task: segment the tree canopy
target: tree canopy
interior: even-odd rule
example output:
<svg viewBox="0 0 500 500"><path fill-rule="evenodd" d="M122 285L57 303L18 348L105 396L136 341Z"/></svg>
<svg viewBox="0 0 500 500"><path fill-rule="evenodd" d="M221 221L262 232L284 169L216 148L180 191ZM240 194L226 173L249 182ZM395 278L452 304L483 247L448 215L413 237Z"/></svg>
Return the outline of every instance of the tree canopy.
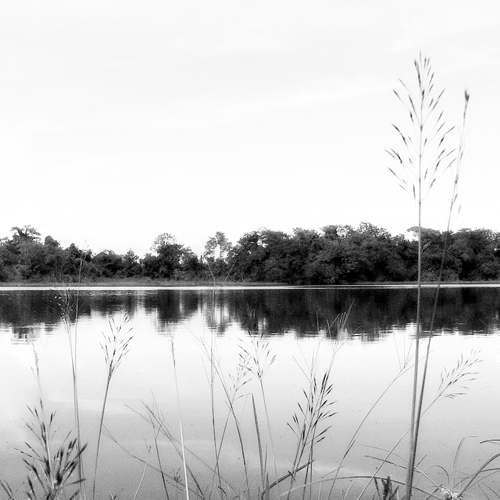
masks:
<svg viewBox="0 0 500 500"><path fill-rule="evenodd" d="M415 281L417 269L417 244L413 228L408 229L408 235L392 235L385 229L363 222L357 227L346 225L328 225L319 230L296 228L289 234L283 231L261 228L245 234L233 245L222 231L217 232L207 240L203 254L199 256L169 233L159 234L153 242L150 251L142 259L131 250L122 256L110 249L96 253L73 244L64 249L54 237L48 235L42 240L40 232L31 226L12 227L10 236L0 240L0 281L75 281L82 278L87 280L131 278L138 277L179 281L261 282L311 285ZM487 229L465 229L447 233L428 228L422 228L423 256L423 275L425 280L437 280L446 239L448 247L444 264L444 279L448 281L483 281L500 280L500 234Z"/></svg>

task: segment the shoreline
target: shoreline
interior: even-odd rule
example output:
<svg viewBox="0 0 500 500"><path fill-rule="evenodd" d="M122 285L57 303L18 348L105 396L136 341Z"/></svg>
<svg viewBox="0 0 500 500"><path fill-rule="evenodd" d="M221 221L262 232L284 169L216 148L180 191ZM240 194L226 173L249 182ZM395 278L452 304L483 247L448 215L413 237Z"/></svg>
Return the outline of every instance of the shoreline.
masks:
<svg viewBox="0 0 500 500"><path fill-rule="evenodd" d="M417 282L373 282L327 285L303 285L299 284L293 285L282 283L254 282L227 282L197 281L186 282L178 281L141 279L112 279L108 280L84 281L78 283L65 283L50 281L32 282L28 281L16 282L0 282L0 290L43 289L78 288L88 290L109 290L138 289L143 290L174 289L247 289L251 288L280 289L344 289L367 288L392 289L403 288L417 288ZM422 282L422 288L435 288L439 286L445 288L500 287L500 282L496 281L460 281L456 282Z"/></svg>

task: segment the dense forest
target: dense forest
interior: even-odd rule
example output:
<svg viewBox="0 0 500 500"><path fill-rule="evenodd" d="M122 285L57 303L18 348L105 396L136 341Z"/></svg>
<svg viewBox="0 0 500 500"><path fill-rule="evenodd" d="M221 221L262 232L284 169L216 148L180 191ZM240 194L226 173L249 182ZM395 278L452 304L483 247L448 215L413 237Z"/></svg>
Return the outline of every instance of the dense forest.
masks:
<svg viewBox="0 0 500 500"><path fill-rule="evenodd" d="M0 282L56 282L95 281L106 279L145 278L150 280L240 282L261 282L311 285L415 281L417 273L417 253L416 228L409 229L409 238L402 235L393 236L386 230L367 223L362 223L356 228L346 225L329 225L320 230L294 229L292 234L268 229L260 229L245 234L233 245L222 232L218 232L206 242L204 254L198 256L188 247L176 241L175 237L167 233L158 235L149 252L142 259L131 250L122 256L110 250L95 253L72 244L64 249L54 237L47 236L42 240L40 233L31 226L13 227L11 236L0 240ZM445 244L447 249L444 264L443 280L448 281L488 281L500 279L500 234L486 229L464 229L448 233L430 229L422 229L423 259L423 280L428 281L437 280Z"/></svg>

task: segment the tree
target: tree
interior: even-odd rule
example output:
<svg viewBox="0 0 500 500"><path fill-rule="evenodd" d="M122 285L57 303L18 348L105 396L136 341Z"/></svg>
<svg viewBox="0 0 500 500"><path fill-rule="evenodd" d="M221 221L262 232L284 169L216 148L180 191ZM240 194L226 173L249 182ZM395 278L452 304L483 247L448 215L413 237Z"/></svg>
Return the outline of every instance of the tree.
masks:
<svg viewBox="0 0 500 500"><path fill-rule="evenodd" d="M50 270L47 264L47 251L45 246L40 243L40 233L30 225L21 227L15 226L10 229L13 233L10 245L13 255L17 256L17 261L14 266L16 270L16 274L19 274L22 279L38 279L44 275L49 274Z"/></svg>
<svg viewBox="0 0 500 500"><path fill-rule="evenodd" d="M292 237L290 238L289 249L289 272L288 281L291 283L310 283L313 279L314 275L311 271L310 266L321 249L320 235L314 230L308 230L300 228L294 228Z"/></svg>
<svg viewBox="0 0 500 500"><path fill-rule="evenodd" d="M61 247L60 243L49 235L45 237L44 241L44 245L50 248L59 248Z"/></svg>
<svg viewBox="0 0 500 500"><path fill-rule="evenodd" d="M122 270L123 276L130 277L136 276L140 275L142 271L138 256L130 249L122 258L123 262L123 268Z"/></svg>
<svg viewBox="0 0 500 500"><path fill-rule="evenodd" d="M238 279L254 281L262 281L264 276L263 265L267 253L262 244L261 236L259 231L253 231L243 235L238 241L234 248L233 254L231 260L231 264Z"/></svg>
<svg viewBox="0 0 500 500"><path fill-rule="evenodd" d="M30 242L23 242L21 245L21 256L19 268L23 279L39 279L44 276L50 274L51 269L48 264L48 255L47 248L38 241L34 241Z"/></svg>
<svg viewBox="0 0 500 500"><path fill-rule="evenodd" d="M316 250L313 255L310 255L306 266L305 272L308 279L312 284L336 284L341 281L342 267L342 251L343 239L337 230L338 226L327 226L322 229L323 234L318 241L318 245Z"/></svg>
<svg viewBox="0 0 500 500"><path fill-rule="evenodd" d="M109 278L114 277L123 269L124 265L122 257L114 252L110 250L105 250L94 256L92 260L93 264L98 268L101 276Z"/></svg>
<svg viewBox="0 0 500 500"><path fill-rule="evenodd" d="M358 269L361 275L361 280L366 281L385 281L390 278L388 270L390 262L395 256L391 235L384 229L369 223L362 222L355 233L355 237L359 242L359 256L361 263Z"/></svg>
<svg viewBox="0 0 500 500"><path fill-rule="evenodd" d="M232 243L227 238L223 232L218 231L214 236L208 239L205 245L205 251L203 255L203 258L207 265L212 278L219 277L227 277L230 270L229 259L232 249Z"/></svg>
<svg viewBox="0 0 500 500"><path fill-rule="evenodd" d="M160 276L159 270L160 268L159 258L158 256L147 253L142 260L141 263L144 275L152 279L158 279Z"/></svg>
<svg viewBox="0 0 500 500"><path fill-rule="evenodd" d="M10 230L14 232L13 239L15 241L29 242L40 241L40 233L34 228L30 225L26 225L21 228L17 226L12 227Z"/></svg>
<svg viewBox="0 0 500 500"><path fill-rule="evenodd" d="M79 248L73 243L69 247L64 250L63 275L70 276L75 279L79 279L85 277L93 278L99 276L100 272L97 266L92 263L92 252L89 250L83 250Z"/></svg>
<svg viewBox="0 0 500 500"><path fill-rule="evenodd" d="M261 281L272 282L290 282L290 237L286 232L264 229L260 231L260 241L265 253L262 256Z"/></svg>
<svg viewBox="0 0 500 500"><path fill-rule="evenodd" d="M165 247L178 244L175 237L169 233L162 233L156 237L150 249L156 254L159 255L162 248Z"/></svg>
<svg viewBox="0 0 500 500"><path fill-rule="evenodd" d="M205 252L204 256L209 257L214 259L226 260L232 248L232 243L227 239L226 235L222 232L218 231L214 236L208 239L205 245Z"/></svg>
<svg viewBox="0 0 500 500"><path fill-rule="evenodd" d="M498 279L500 276L500 263L497 254L497 250L500 245L500 235L489 230L485 229L477 229L473 230L464 228L453 234L450 244L449 251L450 260L456 263L456 271L458 279L463 280L487 280Z"/></svg>
<svg viewBox="0 0 500 500"><path fill-rule="evenodd" d="M168 233L162 233L155 239L151 249L156 255L147 254L143 262L145 275L155 278L180 279L192 278L198 269L199 263L198 259L191 249L181 244L177 243L175 237Z"/></svg>

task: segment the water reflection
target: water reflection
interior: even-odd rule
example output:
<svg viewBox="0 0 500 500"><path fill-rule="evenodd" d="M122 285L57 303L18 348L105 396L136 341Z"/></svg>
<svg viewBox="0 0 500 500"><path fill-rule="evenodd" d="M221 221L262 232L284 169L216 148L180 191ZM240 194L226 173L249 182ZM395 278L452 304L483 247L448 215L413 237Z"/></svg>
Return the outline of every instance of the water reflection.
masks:
<svg viewBox="0 0 500 500"><path fill-rule="evenodd" d="M327 332L338 315L349 310L346 332L351 336L360 336L365 341L373 341L396 329L404 329L415 322L416 301L417 293L414 289L226 289L79 291L79 317L84 318L96 314L105 317L117 311L125 312L131 316L142 310L156 318L159 331L166 331L170 325L186 322L195 315L203 318L205 327L222 337L233 324L248 333L270 336L280 336L292 333L299 338L315 335L319 332ZM458 332L466 335L480 332L489 333L497 329L500 318L500 294L498 288L477 288L441 289L434 329L439 332ZM14 341L24 341L30 333L36 338L40 331L50 332L62 322L58 291L18 290L0 292L0 327L11 329ZM424 326L429 324L434 298L434 289L423 289L423 312ZM338 333L333 327L329 332L334 338Z"/></svg>
<svg viewBox="0 0 500 500"><path fill-rule="evenodd" d="M124 312L131 316L134 335L132 347L114 380L105 424L128 450L141 450L152 435L149 423L137 415L144 411L144 402L160 406L171 429L178 429L177 397L181 394L186 434L199 456L210 463L213 434L209 361L200 344L204 339L210 346L215 337L217 370L231 381L244 350L260 344L248 336L264 335L274 361L265 374L265 388L270 404L269 416L284 474L289 469L288 458L295 441L288 427L308 385L303 369L318 351L319 375L335 356L332 375L336 416L332 421L333 431L315 453L316 469L327 474L337 466L361 421L387 387L392 387L363 430L347 464L352 474L372 474L374 465L364 444L389 450L407 430L411 376L403 377L391 386L411 343L415 320L416 290L404 289L251 289L125 290L81 290L79 300L79 392L84 433L92 456L106 378L101 345L109 314ZM457 400L442 401L426 417L426 441L423 448L430 464L453 464L456 448L464 436L480 435L480 441L497 437L500 402L498 396L498 336L492 335L471 336L471 332L498 333L500 302L499 289L443 289L435 327L440 335L434 340L430 375L430 394L435 394L443 368L449 370L472 350L483 349L479 380ZM36 400L31 336L41 360L43 384L47 391L47 405L58 410L62 429L71 428L73 420L72 378L67 335L63 328L57 292L37 290L0 291L0 379L15 382L2 384L1 398L4 411L0 417L0 438L4 444L0 459L1 472L16 485L19 469L15 451L27 440L25 428L26 405ZM103 444L102 490L116 492L126 480L132 492L134 471L142 471L142 464L127 464L112 442ZM258 380L250 375L237 409L250 451L249 459L258 475L259 463L255 435L255 424L250 395L260 395ZM238 439L230 433L223 451L233 478L238 482ZM216 384L213 400L218 403L216 428L222 432L227 423L227 402L221 384ZM346 328L332 328L329 337L343 342L330 342L325 330L339 314L350 309ZM433 304L433 290L423 290L425 320ZM476 469L482 455L474 450L466 456L470 466ZM172 450L163 442L166 463L178 464ZM161 487L148 483L151 493L143 498L158 498ZM173 368L174 343L179 390Z"/></svg>

